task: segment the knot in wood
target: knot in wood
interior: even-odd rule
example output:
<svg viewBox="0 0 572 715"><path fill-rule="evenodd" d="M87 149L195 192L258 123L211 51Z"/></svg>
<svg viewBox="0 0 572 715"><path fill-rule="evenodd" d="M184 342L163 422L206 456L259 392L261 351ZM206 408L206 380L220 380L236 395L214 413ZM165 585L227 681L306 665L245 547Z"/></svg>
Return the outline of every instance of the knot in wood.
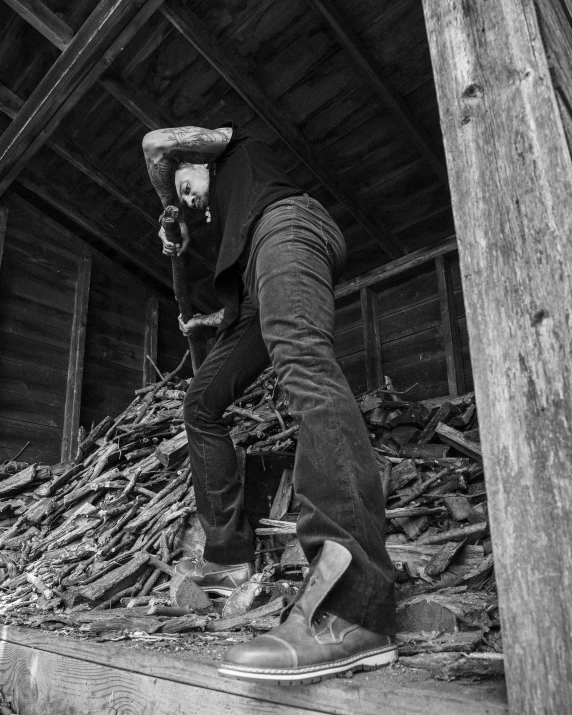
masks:
<svg viewBox="0 0 572 715"><path fill-rule="evenodd" d="M532 327L536 327L540 324L547 318L549 317L549 312L544 309L539 309L533 316L531 322Z"/></svg>
<svg viewBox="0 0 572 715"><path fill-rule="evenodd" d="M476 83L473 83L466 87L461 96L466 99L478 99L482 97L484 93L482 86Z"/></svg>

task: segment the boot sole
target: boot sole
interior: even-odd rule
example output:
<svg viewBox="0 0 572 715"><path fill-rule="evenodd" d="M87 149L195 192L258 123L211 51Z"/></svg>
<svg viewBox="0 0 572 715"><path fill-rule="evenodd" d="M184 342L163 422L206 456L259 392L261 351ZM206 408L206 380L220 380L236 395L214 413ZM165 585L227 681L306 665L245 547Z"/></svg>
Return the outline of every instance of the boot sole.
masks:
<svg viewBox="0 0 572 715"><path fill-rule="evenodd" d="M364 653L345 659L326 664L293 669L275 669L257 668L228 664L221 665L217 673L223 677L254 682L260 682L275 683L284 685L307 684L315 683L351 671L373 671L397 661L398 657L397 647L392 645L384 649Z"/></svg>

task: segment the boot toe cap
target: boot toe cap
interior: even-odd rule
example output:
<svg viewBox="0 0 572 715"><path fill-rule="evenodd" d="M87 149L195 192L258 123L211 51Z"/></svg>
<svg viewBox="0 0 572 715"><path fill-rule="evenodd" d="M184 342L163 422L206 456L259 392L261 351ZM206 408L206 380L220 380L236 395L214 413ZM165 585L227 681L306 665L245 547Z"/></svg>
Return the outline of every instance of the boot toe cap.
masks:
<svg viewBox="0 0 572 715"><path fill-rule="evenodd" d="M262 635L248 642L234 646L225 653L222 661L224 665L269 669L286 669L298 667L298 660L295 649L289 644L279 638L269 635Z"/></svg>

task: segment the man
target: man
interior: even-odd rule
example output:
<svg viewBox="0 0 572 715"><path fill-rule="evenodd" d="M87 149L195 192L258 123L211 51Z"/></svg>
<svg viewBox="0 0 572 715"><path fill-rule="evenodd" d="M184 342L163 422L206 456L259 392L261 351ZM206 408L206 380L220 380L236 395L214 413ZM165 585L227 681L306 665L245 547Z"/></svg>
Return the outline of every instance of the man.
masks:
<svg viewBox="0 0 572 715"><path fill-rule="evenodd" d="M225 309L214 316L194 319L182 328L188 333L200 325L219 323L217 342L194 378L185 398L184 409L198 513L206 534L204 561L195 567L192 578L205 589L227 593L252 576L253 535L242 510L243 488L238 475L235 451L221 415L271 361L281 386L289 396L289 411L300 424L293 486L302 505L296 530L311 570L295 602L282 613L280 626L269 633L229 649L219 670L222 675L274 682L310 682L348 670L377 668L396 659L393 569L384 545L384 502L378 470L362 416L333 352L334 306L333 283L342 270L346 253L343 236L323 207L291 182L268 146L231 123L215 130L191 127L156 130L144 136L143 148L151 181L164 205L202 211L211 222L218 256L213 287ZM185 251L191 238L183 219L181 249L161 236L164 254L175 256Z"/></svg>

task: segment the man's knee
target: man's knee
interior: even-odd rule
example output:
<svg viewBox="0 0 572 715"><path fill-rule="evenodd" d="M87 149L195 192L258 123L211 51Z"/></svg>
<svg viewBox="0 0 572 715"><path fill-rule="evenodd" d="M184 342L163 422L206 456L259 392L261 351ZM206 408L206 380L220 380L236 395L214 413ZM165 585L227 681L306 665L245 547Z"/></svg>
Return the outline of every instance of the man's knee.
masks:
<svg viewBox="0 0 572 715"><path fill-rule="evenodd" d="M221 423L225 409L213 403L206 391L199 385L192 383L186 393L183 403L183 415L186 426L200 428L203 426Z"/></svg>

